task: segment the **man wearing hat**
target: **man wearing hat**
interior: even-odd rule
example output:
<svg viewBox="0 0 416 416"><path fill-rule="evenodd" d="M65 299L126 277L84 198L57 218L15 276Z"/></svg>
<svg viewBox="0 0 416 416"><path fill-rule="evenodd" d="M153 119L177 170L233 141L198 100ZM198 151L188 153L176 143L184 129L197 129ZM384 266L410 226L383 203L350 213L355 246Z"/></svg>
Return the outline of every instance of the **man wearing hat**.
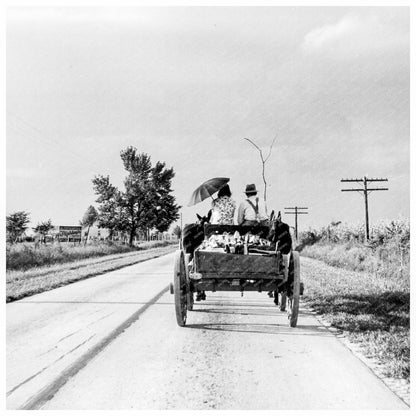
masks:
<svg viewBox="0 0 416 416"><path fill-rule="evenodd" d="M265 210L264 205L257 195L257 192L255 184L247 184L245 192L247 199L242 201L238 209L238 213L237 220L238 225L256 225L268 219Z"/></svg>

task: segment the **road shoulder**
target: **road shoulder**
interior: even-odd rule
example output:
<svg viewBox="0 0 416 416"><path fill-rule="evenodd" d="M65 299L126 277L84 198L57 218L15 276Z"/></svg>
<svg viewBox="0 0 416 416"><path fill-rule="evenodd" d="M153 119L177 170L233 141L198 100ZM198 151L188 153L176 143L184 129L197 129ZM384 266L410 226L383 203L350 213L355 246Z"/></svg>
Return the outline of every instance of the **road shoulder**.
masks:
<svg viewBox="0 0 416 416"><path fill-rule="evenodd" d="M302 307L314 314L321 324L327 328L358 358L393 392L405 403L410 407L410 384L405 378L391 377L386 376L386 365L380 360L375 357L370 356L366 351L363 344L356 339L350 331L342 329L331 324L331 317L333 320L333 315L324 313L322 307L313 308L310 297L302 301ZM301 262L303 268L302 275L308 279L308 271L314 268L314 278L318 274L328 277L333 273L344 273L350 277L353 275L365 275L362 273L349 271L333 267L326 264L320 260L302 257ZM305 294L308 294L308 284L305 282ZM316 285L316 281L309 283L310 284ZM316 294L316 287L314 287L315 292Z"/></svg>

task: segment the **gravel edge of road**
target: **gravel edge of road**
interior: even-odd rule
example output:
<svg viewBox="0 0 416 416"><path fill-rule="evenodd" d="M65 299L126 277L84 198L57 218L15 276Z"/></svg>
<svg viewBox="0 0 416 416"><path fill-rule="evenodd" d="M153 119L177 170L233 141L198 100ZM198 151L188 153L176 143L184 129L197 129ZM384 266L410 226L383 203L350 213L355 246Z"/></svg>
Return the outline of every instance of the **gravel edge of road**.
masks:
<svg viewBox="0 0 416 416"><path fill-rule="evenodd" d="M375 375L379 379L410 408L410 383L403 379L392 378L384 376L382 372L383 367L379 362L364 355L360 347L360 343L352 342L348 339L348 332L334 327L311 307L306 304L305 302L301 301L302 308L310 313L319 321L321 325L328 329L344 346L350 350L352 354L367 366Z"/></svg>

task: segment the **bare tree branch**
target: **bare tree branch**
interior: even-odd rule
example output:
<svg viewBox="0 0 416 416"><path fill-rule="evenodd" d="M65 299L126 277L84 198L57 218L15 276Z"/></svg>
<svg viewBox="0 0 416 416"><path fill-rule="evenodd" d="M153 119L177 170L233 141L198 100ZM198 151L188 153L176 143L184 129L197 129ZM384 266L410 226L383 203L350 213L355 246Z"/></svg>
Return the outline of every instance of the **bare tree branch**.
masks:
<svg viewBox="0 0 416 416"><path fill-rule="evenodd" d="M257 144L250 139L246 138L243 139L246 140L252 144L259 152L262 164L262 175L264 186L264 192L263 194L265 206L266 215L267 213L267 183L265 175L265 165L271 154L273 146L277 137L277 134L270 145L269 152L266 158L263 157L263 153L262 151Z"/></svg>
<svg viewBox="0 0 416 416"><path fill-rule="evenodd" d="M263 162L262 150L251 140L247 138L244 138L244 140L246 140L250 142L253 146L257 148L260 154L262 160Z"/></svg>
<svg viewBox="0 0 416 416"><path fill-rule="evenodd" d="M271 154L272 150L274 144L276 139L277 139L277 133L273 140L271 145L270 146L269 153L267 157L265 158L264 162L266 162L269 158Z"/></svg>

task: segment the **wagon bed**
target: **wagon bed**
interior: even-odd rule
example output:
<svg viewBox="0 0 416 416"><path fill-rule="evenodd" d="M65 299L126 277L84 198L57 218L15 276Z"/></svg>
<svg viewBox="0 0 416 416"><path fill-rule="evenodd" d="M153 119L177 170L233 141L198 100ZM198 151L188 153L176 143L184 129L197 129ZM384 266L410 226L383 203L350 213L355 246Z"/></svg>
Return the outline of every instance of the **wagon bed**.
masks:
<svg viewBox="0 0 416 416"><path fill-rule="evenodd" d="M284 281L284 276L281 265L283 260L279 253L271 255L254 254L242 255L226 253L213 250L196 250L194 256L194 268L196 272L190 274L190 278L194 286L195 290L208 290L212 291L223 290L236 290L240 291L255 290L259 291L266 290L276 290Z"/></svg>

